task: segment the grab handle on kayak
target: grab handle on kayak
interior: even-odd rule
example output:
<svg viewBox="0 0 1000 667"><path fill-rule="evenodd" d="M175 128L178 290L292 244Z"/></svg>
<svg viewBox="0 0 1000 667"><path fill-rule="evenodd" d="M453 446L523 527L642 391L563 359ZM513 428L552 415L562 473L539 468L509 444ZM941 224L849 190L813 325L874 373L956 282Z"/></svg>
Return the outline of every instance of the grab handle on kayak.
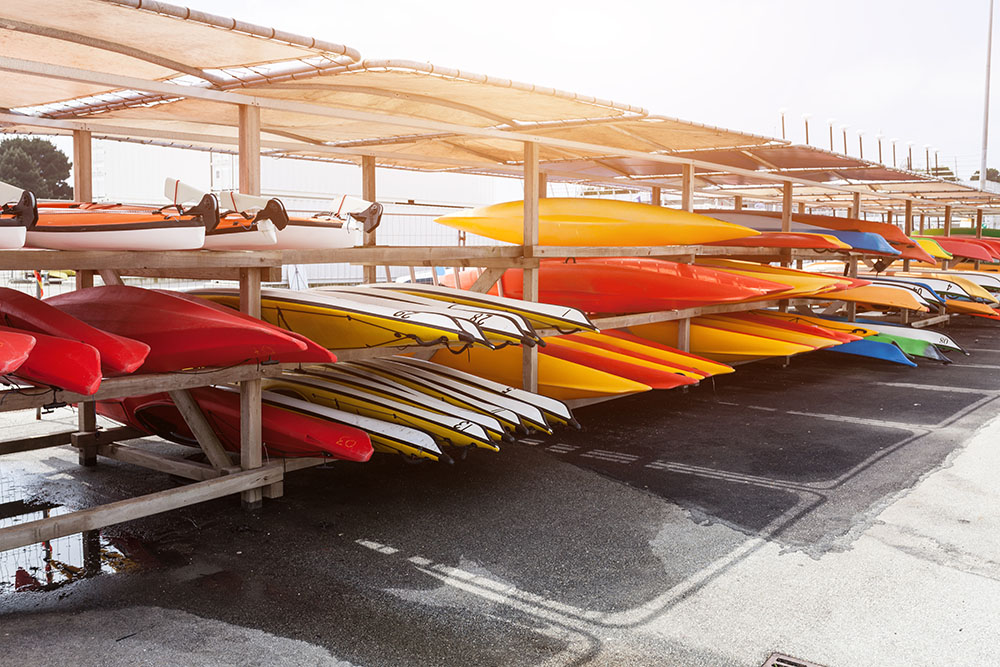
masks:
<svg viewBox="0 0 1000 667"><path fill-rule="evenodd" d="M29 229L33 228L38 220L38 215L37 200L34 194L28 190L24 190L21 195L17 203L12 205L7 204L3 204L2 209L2 213L14 215L14 220L19 224Z"/></svg>

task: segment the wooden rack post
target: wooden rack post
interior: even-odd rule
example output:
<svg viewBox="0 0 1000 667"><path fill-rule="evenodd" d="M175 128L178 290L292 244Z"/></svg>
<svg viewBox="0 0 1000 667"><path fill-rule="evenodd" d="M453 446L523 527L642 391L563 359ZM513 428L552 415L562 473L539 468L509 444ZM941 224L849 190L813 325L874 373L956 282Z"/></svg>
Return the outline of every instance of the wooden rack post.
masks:
<svg viewBox="0 0 1000 667"><path fill-rule="evenodd" d="M77 432L71 435L71 442L78 452L78 461L81 466L97 466L97 438L96 404L92 401L87 401L78 404L78 423ZM75 279L76 290L93 287L94 281L94 271L77 271Z"/></svg>
<svg viewBox="0 0 1000 667"><path fill-rule="evenodd" d="M367 201L376 202L376 168L374 156L366 155L362 157L361 167L362 169L362 198ZM365 265L363 268L363 279L364 283L375 283L377 280L377 267L374 265ZM372 247L376 245L376 229L369 232L364 232L363 239L363 245L366 247Z"/></svg>
<svg viewBox="0 0 1000 667"><path fill-rule="evenodd" d="M92 135L90 131L84 130L73 130L74 186L74 200L82 202L93 202L92 163Z"/></svg>
<svg viewBox="0 0 1000 667"><path fill-rule="evenodd" d="M682 164L682 178L681 207L683 211L693 212L694 169L693 165L689 164ZM684 352L690 352L690 341L691 321L691 317L686 317L678 321L677 340L677 348Z"/></svg>
<svg viewBox="0 0 1000 667"><path fill-rule="evenodd" d="M975 235L976 238L983 238L983 217L984 217L982 209L977 209L976 212Z"/></svg>
<svg viewBox="0 0 1000 667"><path fill-rule="evenodd" d="M913 230L913 222L912 201L908 199L904 205L904 233L907 237L912 236ZM903 259L903 271L910 271L910 264L911 260L907 259Z"/></svg>
<svg viewBox="0 0 1000 667"><path fill-rule="evenodd" d="M661 187L657 186L652 186L651 191L651 204L657 206L662 206L662 198Z"/></svg>
<svg viewBox="0 0 1000 667"><path fill-rule="evenodd" d="M944 225L944 236L950 236L952 229L952 208L949 204L945 206Z"/></svg>
<svg viewBox="0 0 1000 667"><path fill-rule="evenodd" d="M523 257L533 259L539 240L539 188L540 184L538 152L538 146L533 142L524 142L524 165L523 169L524 189L523 232ZM522 348L522 388L531 391L537 391L538 383L538 352L536 346ZM523 279L522 298L527 301L537 301L539 292L538 285L538 269L525 267L523 271Z"/></svg>
<svg viewBox="0 0 1000 667"><path fill-rule="evenodd" d="M243 470L252 470L262 466L262 445L261 400L262 384L260 379L252 379L240 382L241 438L240 463ZM240 282L240 311L252 317L259 318L261 313L260 298L260 273L258 269L241 269ZM243 507L250 510L258 509L262 502L262 492L260 488L254 488L243 492L241 496Z"/></svg>

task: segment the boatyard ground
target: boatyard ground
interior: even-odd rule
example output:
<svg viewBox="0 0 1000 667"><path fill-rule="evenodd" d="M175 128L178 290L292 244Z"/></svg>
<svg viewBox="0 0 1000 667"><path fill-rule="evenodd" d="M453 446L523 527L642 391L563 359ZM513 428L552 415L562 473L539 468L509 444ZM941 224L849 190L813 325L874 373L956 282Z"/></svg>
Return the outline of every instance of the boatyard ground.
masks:
<svg viewBox="0 0 1000 667"><path fill-rule="evenodd" d="M585 430L505 447L499 456L477 451L454 465L410 465L381 455L364 465L336 464L290 475L283 498L266 502L259 515L240 514L229 498L110 528L100 538L128 553L133 569L80 580L50 591L0 593L0 664L188 665L227 664L396 665L761 665L773 651L824 665L1000 665L997 620L1000 616L1000 421L994 421L1000 394L1000 326L966 321L947 329L972 355L952 354L953 366L923 363L915 370L830 353L752 364L690 391L645 394L577 411ZM79 508L164 488L167 477L103 459L96 469L77 468L75 451L63 447L3 458L0 478L29 502ZM76 417L66 408L35 423L33 414L5 415L0 438L66 427ZM156 443L162 451L191 451Z"/></svg>

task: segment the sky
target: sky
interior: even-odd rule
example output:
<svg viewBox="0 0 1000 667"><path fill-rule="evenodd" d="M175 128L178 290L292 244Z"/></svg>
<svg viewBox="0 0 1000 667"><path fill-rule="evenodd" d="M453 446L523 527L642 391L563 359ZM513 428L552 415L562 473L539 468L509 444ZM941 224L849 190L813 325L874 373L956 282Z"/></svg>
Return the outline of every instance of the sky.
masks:
<svg viewBox="0 0 1000 667"><path fill-rule="evenodd" d="M369 59L407 59L517 80L644 107L651 113L772 136L780 136L780 109L784 109L789 140L804 142L804 114L810 114L810 143L829 148L828 120L833 118L837 129L836 150L843 151L841 125L848 125L848 152L858 154L858 130L865 131L865 157L876 157L876 134L885 135L886 161L891 162L888 139L897 138L900 159L912 141L916 167L923 167L925 144L939 150L941 164L958 165L960 176L967 179L978 166L982 139L988 0L627 0L598 2L590 0L506 0L501 3L455 0L338 2L334 0L186 0L190 7L350 46ZM992 70L993 105L989 152L991 165L1000 166L1000 66Z"/></svg>

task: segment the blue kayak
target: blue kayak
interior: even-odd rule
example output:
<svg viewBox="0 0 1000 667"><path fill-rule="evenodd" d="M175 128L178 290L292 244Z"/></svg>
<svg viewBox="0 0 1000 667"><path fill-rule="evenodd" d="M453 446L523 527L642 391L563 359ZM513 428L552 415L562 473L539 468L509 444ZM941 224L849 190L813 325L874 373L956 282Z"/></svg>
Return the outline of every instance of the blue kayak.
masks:
<svg viewBox="0 0 1000 667"><path fill-rule="evenodd" d="M918 367L896 344L863 339L828 348L825 351L842 353L878 359L912 367Z"/></svg>
<svg viewBox="0 0 1000 667"><path fill-rule="evenodd" d="M899 256L901 252L890 245L885 238L875 233L850 231L830 230L823 230L822 233L833 236L846 243L852 246L855 250Z"/></svg>

